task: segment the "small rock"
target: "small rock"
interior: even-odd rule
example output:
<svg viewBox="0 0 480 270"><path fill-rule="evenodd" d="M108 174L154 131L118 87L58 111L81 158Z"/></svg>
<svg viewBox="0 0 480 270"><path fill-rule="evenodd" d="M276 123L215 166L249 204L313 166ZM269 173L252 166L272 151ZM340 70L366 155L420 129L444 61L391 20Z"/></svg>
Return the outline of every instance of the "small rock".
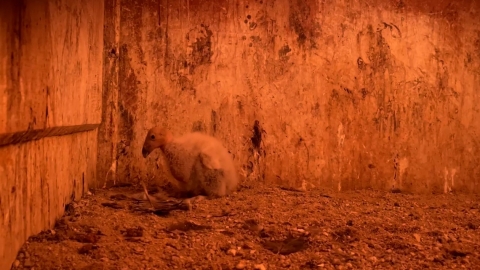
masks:
<svg viewBox="0 0 480 270"><path fill-rule="evenodd" d="M140 255L142 255L144 253L144 249L143 249L139 247L135 247L133 250L134 253Z"/></svg>
<svg viewBox="0 0 480 270"><path fill-rule="evenodd" d="M25 268L29 268L33 267L33 262L28 258L26 259L25 260L23 265Z"/></svg>
<svg viewBox="0 0 480 270"><path fill-rule="evenodd" d="M246 268L246 264L245 261L241 260L243 261L241 261L236 265L236 269L244 269Z"/></svg>
<svg viewBox="0 0 480 270"><path fill-rule="evenodd" d="M472 230L475 230L479 227L477 225L471 222L470 221L467 225L468 228Z"/></svg>
<svg viewBox="0 0 480 270"><path fill-rule="evenodd" d="M373 262L371 263L376 263L378 261L377 257L373 256L369 258L369 261Z"/></svg>
<svg viewBox="0 0 480 270"><path fill-rule="evenodd" d="M353 220L348 220L346 224L348 226L353 226Z"/></svg>
<svg viewBox="0 0 480 270"><path fill-rule="evenodd" d="M229 255L235 256L237 252L237 250L235 249L229 249L227 252L228 256Z"/></svg>
<svg viewBox="0 0 480 270"><path fill-rule="evenodd" d="M19 260L15 260L15 262L13 264L14 268L18 268L20 265L20 261Z"/></svg>
<svg viewBox="0 0 480 270"><path fill-rule="evenodd" d="M26 255L22 252L21 251L18 255L19 260L20 259L23 259L25 256Z"/></svg>
<svg viewBox="0 0 480 270"><path fill-rule="evenodd" d="M51 228L50 233L53 235L57 234L56 233L56 231L52 229Z"/></svg>
<svg viewBox="0 0 480 270"><path fill-rule="evenodd" d="M91 250L95 249L95 246L92 244L87 244L83 245L79 250L78 253L81 254L88 254Z"/></svg>
<svg viewBox="0 0 480 270"><path fill-rule="evenodd" d="M248 249L254 249L254 247L253 243L249 242L245 242L243 245L243 248Z"/></svg>
<svg viewBox="0 0 480 270"><path fill-rule="evenodd" d="M254 267L255 270L266 270L266 267L262 264L255 264Z"/></svg>
<svg viewBox="0 0 480 270"><path fill-rule="evenodd" d="M128 227L124 233L126 237L143 237L144 231L143 227L137 226L138 227L129 228Z"/></svg>
<svg viewBox="0 0 480 270"><path fill-rule="evenodd" d="M394 205L396 207L400 207L399 203L395 202Z"/></svg>
<svg viewBox="0 0 480 270"><path fill-rule="evenodd" d="M416 233L413 234L413 235L418 243L419 242L421 241L421 235Z"/></svg>

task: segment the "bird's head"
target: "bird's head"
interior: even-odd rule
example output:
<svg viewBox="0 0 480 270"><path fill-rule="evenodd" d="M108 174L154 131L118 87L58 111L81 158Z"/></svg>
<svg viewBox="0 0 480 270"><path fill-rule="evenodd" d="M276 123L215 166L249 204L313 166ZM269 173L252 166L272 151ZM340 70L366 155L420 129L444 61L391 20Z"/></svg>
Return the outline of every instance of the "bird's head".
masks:
<svg viewBox="0 0 480 270"><path fill-rule="evenodd" d="M154 149L158 148L163 149L163 148L166 144L172 140L172 136L170 132L167 130L161 127L157 126L150 129L147 134L142 148L142 154L145 159Z"/></svg>

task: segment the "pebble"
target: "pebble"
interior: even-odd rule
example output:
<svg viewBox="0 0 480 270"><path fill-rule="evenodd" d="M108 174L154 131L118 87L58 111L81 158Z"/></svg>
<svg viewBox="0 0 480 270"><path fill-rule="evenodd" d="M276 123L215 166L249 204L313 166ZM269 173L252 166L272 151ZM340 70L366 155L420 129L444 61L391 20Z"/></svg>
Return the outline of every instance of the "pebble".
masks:
<svg viewBox="0 0 480 270"><path fill-rule="evenodd" d="M376 263L378 261L377 257L373 256L368 259L373 263Z"/></svg>
<svg viewBox="0 0 480 270"><path fill-rule="evenodd" d="M421 242L421 235L416 233L414 234L413 235L417 242Z"/></svg>
<svg viewBox="0 0 480 270"><path fill-rule="evenodd" d="M20 265L20 261L19 260L15 260L14 264L12 265L16 268L18 268Z"/></svg>
<svg viewBox="0 0 480 270"><path fill-rule="evenodd" d="M246 268L246 264L245 261L241 261L236 265L236 269L244 269Z"/></svg>
<svg viewBox="0 0 480 270"><path fill-rule="evenodd" d="M142 253L143 255L144 250L142 248L136 247L133 249L134 253L141 255Z"/></svg>
<svg viewBox="0 0 480 270"><path fill-rule="evenodd" d="M229 249L227 252L228 256L229 255L235 256L237 252L237 250L235 249Z"/></svg>
<svg viewBox="0 0 480 270"><path fill-rule="evenodd" d="M262 264L255 264L254 267L255 270L266 270L266 267Z"/></svg>
<svg viewBox="0 0 480 270"><path fill-rule="evenodd" d="M24 263L24 267L29 268L33 267L33 265L32 261L28 258L26 259L25 259Z"/></svg>
<svg viewBox="0 0 480 270"><path fill-rule="evenodd" d="M94 245L92 244L86 244L82 246L78 251L79 254L85 254L89 253L93 248L94 250Z"/></svg>
<svg viewBox="0 0 480 270"><path fill-rule="evenodd" d="M254 249L254 244L250 242L246 242L243 244L243 248L248 249Z"/></svg>

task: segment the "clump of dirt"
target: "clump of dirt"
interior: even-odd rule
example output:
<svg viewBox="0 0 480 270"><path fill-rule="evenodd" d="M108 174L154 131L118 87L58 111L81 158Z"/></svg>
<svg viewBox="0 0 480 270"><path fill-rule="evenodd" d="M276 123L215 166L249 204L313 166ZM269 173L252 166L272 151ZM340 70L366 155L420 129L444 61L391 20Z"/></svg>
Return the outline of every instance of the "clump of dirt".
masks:
<svg viewBox="0 0 480 270"><path fill-rule="evenodd" d="M69 206L65 216L59 220L55 228L31 237L20 250L12 269L246 269L414 269L425 268L438 269L473 268L480 264L480 203L478 197L458 194L423 196L367 191L338 193L315 190L304 192L292 191L280 188L258 188L242 190L228 197L210 200L202 200L188 207L173 207L183 202L168 202L168 210L160 214L153 211L138 211L141 200L130 200L126 189L113 189L109 191L101 191Z"/></svg>

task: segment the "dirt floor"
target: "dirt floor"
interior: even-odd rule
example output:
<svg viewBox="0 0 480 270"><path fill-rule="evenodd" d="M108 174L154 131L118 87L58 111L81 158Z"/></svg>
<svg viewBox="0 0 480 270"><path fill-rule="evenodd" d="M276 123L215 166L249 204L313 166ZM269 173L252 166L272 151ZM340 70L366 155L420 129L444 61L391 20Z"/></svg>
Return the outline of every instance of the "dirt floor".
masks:
<svg viewBox="0 0 480 270"><path fill-rule="evenodd" d="M303 192L285 190L280 188L246 188L227 198L196 201L190 210L174 210L169 213L137 211L142 207L149 205L131 199L132 194L142 190L130 188L116 188L109 190L98 190L84 199L67 207L65 217L60 220L54 230L49 230L30 238L20 251L12 269L220 269L454 269L459 268L480 269L480 201L478 196L457 195L453 194L424 196L366 191L337 193L318 190Z"/></svg>

